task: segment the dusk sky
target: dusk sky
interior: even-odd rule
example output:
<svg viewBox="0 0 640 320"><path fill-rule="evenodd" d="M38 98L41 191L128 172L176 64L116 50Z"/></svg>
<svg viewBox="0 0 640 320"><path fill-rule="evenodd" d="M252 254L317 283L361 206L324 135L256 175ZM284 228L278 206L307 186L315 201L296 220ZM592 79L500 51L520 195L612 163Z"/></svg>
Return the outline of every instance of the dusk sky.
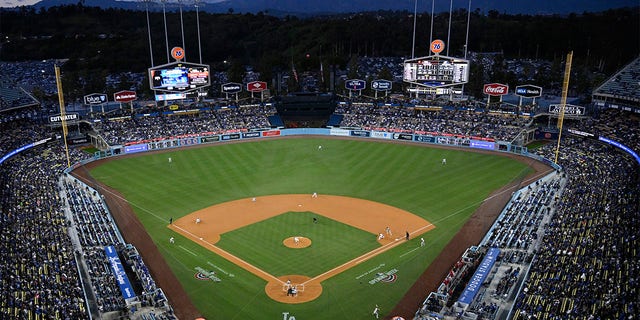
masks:
<svg viewBox="0 0 640 320"><path fill-rule="evenodd" d="M559 3L554 0L539 0L534 4L539 10L539 12L551 13L564 12L567 10L567 4L573 12L594 11L600 11L609 8L616 8L626 6L640 6L640 0L601 0L579 1L567 1ZM498 6L508 8L506 11L510 13L522 13L518 9L520 5L525 2L530 6L531 0L472 0L472 8L480 8L484 10L490 10L496 4L501 4ZM0 7L12 7L33 5L41 0L0 0ZM455 7L465 7L468 0L454 0L453 2ZM427 0L418 0L419 7L430 7L431 1ZM376 1L374 0L369 8L363 8L366 10L376 10ZM407 10L413 9L413 1L407 0L403 0L407 2ZM448 5L449 1L445 0L436 0L436 5L440 4L441 7L444 3ZM204 0L202 1L212 3L224 1L222 0ZM188 0L184 3L192 2ZM554 8L557 8L557 12Z"/></svg>

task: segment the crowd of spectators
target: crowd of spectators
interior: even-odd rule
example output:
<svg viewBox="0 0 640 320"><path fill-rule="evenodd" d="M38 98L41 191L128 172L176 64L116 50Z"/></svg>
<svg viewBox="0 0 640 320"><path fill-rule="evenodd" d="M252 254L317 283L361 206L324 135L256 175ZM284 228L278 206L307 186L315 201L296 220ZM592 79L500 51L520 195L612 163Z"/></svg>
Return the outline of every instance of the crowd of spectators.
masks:
<svg viewBox="0 0 640 320"><path fill-rule="evenodd" d="M637 231L640 226L639 208L640 200L637 163L627 155L617 152L609 146L579 138L567 138L563 143L560 162L568 178L566 189L556 207L556 212L545 229L541 245L532 264L529 277L516 303L514 315L516 319L564 317L598 319L631 319L639 312L637 284L640 279L640 266L637 249L639 245ZM541 155L551 157L554 149L547 147L539 151Z"/></svg>
<svg viewBox="0 0 640 320"><path fill-rule="evenodd" d="M474 105L460 104L452 104L448 106L423 108L409 107L403 104L381 104L374 102L351 102L341 104L337 107L335 113L343 116L340 127L355 127L371 130L418 133L439 133L490 138L503 141L513 141L529 122L530 118L517 117L512 114L494 113L487 110L478 110Z"/></svg>
<svg viewBox="0 0 640 320"><path fill-rule="evenodd" d="M68 222L62 209L57 180L65 165L64 151L60 145L35 147L4 162L0 167L0 208L2 212L0 216L0 278L2 283L0 293L0 318L27 319L43 318L74 319L87 318L87 311L79 279L73 247L68 234ZM0 144L3 154L14 147L24 145L47 136L48 132L42 127L33 125L24 119L0 126ZM71 157L76 160L82 159L82 155L76 152L71 152Z"/></svg>
<svg viewBox="0 0 640 320"><path fill-rule="evenodd" d="M14 84L8 77L3 74L0 74L0 111L9 110L38 104L38 101L22 88Z"/></svg>
<svg viewBox="0 0 640 320"><path fill-rule="evenodd" d="M457 315L462 314L466 316L473 314L481 319L500 318L508 313L515 300L516 283L523 280L525 273L539 245L539 235L544 224L549 219L556 198L562 189L564 180L558 172L553 173L514 193L511 200L503 210L476 249L477 255L469 255L470 248L453 267L436 292L431 292L421 307L416 313L416 320L433 319L432 314L447 315ZM454 302L470 278L470 273L458 282L456 270L460 270L461 261L471 266L469 272L473 273L482 259L484 251L492 247L501 249L493 267L468 306L460 306Z"/></svg>
<svg viewBox="0 0 640 320"><path fill-rule="evenodd" d="M64 193L62 198L66 201L73 232L72 240L77 238L79 243L77 249L82 255L80 268L86 270L91 287L89 294L97 306L100 314L112 312L126 317L131 309L130 304L125 301L118 287L116 277L110 269L110 263L105 252L105 247L112 246L125 258L124 266L131 269L136 278L132 281L134 285L134 291L138 291L138 300L142 308L138 309L139 313L147 306L157 307L155 311L158 318L173 318L172 309L165 304L166 298L161 290L155 284L135 247L125 244L100 194L74 178L65 175L61 179Z"/></svg>
<svg viewBox="0 0 640 320"><path fill-rule="evenodd" d="M639 56L596 89L593 95L600 95L612 97L624 97L625 99L638 101L640 98L640 57Z"/></svg>
<svg viewBox="0 0 640 320"><path fill-rule="evenodd" d="M100 314L113 311L125 318L131 318L114 276L110 271L104 249L104 245L115 245L124 251L125 246L99 195L82 184L72 182L62 173L67 164L66 155L61 141L54 140L26 150L6 160L0 167L0 209L2 213L0 217L0 277L2 284L0 292L0 318L28 319L45 318L68 319L88 319L93 303ZM5 123L0 128L0 154L4 155L16 148L52 136L51 129L24 117ZM136 270L143 288L140 298L141 307L152 306L155 319L172 319L172 310L166 304L164 294L155 285L139 256L132 253L127 261ZM68 149L72 164L90 157L87 153L75 149ZM86 270L89 277L83 280L78 270Z"/></svg>
<svg viewBox="0 0 640 320"><path fill-rule="evenodd" d="M573 122L567 126L573 128L617 141L633 149L636 153L640 153L640 120L640 114L630 112L618 109L606 109L597 113L592 117L579 122Z"/></svg>
<svg viewBox="0 0 640 320"><path fill-rule="evenodd" d="M178 114L166 115L158 112L154 113L149 113L145 116L138 115L114 118L104 118L95 124L96 129L110 145L119 145L131 142L179 136L195 136L203 134L209 134L220 133L234 130L239 131L245 131L256 128L270 128L271 125L268 120L268 116L278 113L271 104L260 104L235 107L219 108L202 108L187 114Z"/></svg>

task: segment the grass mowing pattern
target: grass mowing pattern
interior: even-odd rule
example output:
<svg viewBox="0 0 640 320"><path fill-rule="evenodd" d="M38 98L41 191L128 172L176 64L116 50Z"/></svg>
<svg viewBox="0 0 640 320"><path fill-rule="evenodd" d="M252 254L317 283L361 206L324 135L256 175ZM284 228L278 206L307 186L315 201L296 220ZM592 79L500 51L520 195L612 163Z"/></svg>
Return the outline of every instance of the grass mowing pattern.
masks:
<svg viewBox="0 0 640 320"><path fill-rule="evenodd" d="M248 226L225 233L221 236L221 240L216 245L271 274L277 276L294 274L314 277L380 246L376 241L372 241L376 236L367 232L328 218L309 212L288 212ZM288 248L281 242L286 238L297 235L311 238L312 243L310 247L299 249ZM319 217L318 223L314 224L311 219L315 216Z"/></svg>
<svg viewBox="0 0 640 320"><path fill-rule="evenodd" d="M491 192L510 182L523 178L532 170L521 163L508 158L465 151L438 149L406 144L381 143L375 140L344 140L312 138L267 140L233 144L219 144L206 148L195 148L117 159L92 170L91 174L99 180L121 191L128 200L196 305L207 318L280 319L283 311L295 312L295 317L307 319L371 319L372 301L389 310L448 242L480 204ZM323 283L323 296L311 303L284 306L269 299L264 292L265 282L184 238L177 236L175 245L169 245L167 238L176 235L165 227L170 217L176 218L211 205L237 199L263 195L313 192L349 196L385 203L416 214L435 224L437 228L425 235L427 249L405 254L417 246L416 241L410 241ZM380 291L380 284L368 285L366 277L356 280L357 275L383 264L381 271L398 268L398 281ZM223 282L214 284L194 280L194 268L199 266L216 270L215 266L235 276L229 276L220 271ZM447 166L441 165L441 158L447 158ZM274 274L288 274L289 270L283 270ZM172 157L173 162L169 165L167 157Z"/></svg>

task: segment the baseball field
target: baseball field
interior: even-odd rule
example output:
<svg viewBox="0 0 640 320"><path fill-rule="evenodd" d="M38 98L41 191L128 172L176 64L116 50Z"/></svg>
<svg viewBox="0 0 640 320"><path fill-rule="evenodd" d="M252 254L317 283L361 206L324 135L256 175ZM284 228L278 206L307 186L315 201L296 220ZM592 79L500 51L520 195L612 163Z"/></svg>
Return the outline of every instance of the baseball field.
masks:
<svg viewBox="0 0 640 320"><path fill-rule="evenodd" d="M506 185L521 181L533 171L526 163L494 154L428 147L424 145L387 143L378 141L306 137L300 138L272 139L157 152L117 158L90 167L90 176L106 186L102 192L119 199L134 211L111 207L111 211L134 212L135 216L120 216L117 221L127 241L135 243L137 238L148 236L155 246L152 251L139 248L146 262L158 259L153 252L159 252L172 274L167 277L161 266L150 266L152 272L171 300L189 299L196 311L176 310L185 319L197 316L213 319L373 319L372 311L378 304L382 315L391 315L395 306L485 200L495 191ZM139 226L147 232L130 234L126 230Z"/></svg>

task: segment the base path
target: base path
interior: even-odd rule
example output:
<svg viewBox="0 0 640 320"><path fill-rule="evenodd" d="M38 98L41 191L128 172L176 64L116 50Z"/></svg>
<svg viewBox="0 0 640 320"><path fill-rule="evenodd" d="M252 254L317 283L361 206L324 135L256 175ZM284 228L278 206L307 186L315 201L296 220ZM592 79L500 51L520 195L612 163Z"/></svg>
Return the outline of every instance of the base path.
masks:
<svg viewBox="0 0 640 320"><path fill-rule="evenodd" d="M174 221L168 227L268 282L265 292L274 300L287 303L300 303L310 301L320 296L322 289L321 282L334 276L360 263L368 260L406 241L404 234L409 231L411 239L436 227L428 221L404 210L377 202L342 196L324 195L313 196L309 194L290 194L248 198L219 204L194 212ZM287 212L312 212L371 233L373 239L379 239L380 247L312 278L302 275L272 275L215 245L222 234ZM287 280L294 281L299 288L296 295L287 294ZM300 236L298 245L302 248L314 241ZM296 235L292 235L291 238L283 239L283 244L292 247L296 246L293 240ZM378 234L384 234L384 239L377 238Z"/></svg>

